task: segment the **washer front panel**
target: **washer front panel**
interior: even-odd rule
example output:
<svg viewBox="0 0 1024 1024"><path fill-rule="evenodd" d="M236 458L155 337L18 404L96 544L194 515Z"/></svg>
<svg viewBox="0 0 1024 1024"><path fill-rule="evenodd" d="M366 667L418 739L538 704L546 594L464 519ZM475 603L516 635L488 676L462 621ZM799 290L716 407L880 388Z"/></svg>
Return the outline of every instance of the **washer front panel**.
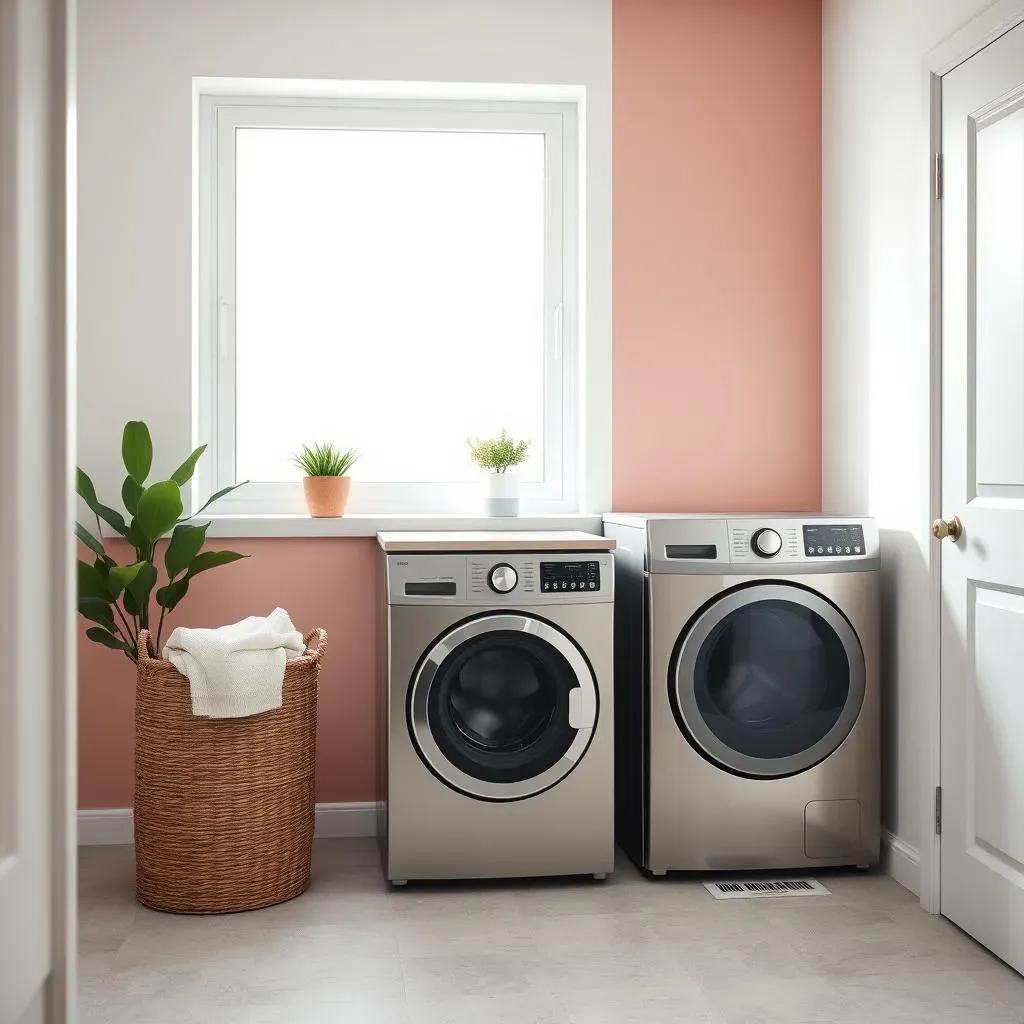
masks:
<svg viewBox="0 0 1024 1024"><path fill-rule="evenodd" d="M793 584L757 583L734 588L708 604L682 632L671 662L669 684L671 702L688 737L705 756L725 770L743 775L767 778L786 776L802 772L824 760L840 746L856 723L864 698L866 681L864 655L853 628L833 604L811 590ZM707 669L707 655L701 655L707 643L715 643L726 623L745 609L755 613L757 606L783 608L790 606L812 614L830 632L825 638L844 657L849 687L840 711L828 731L806 747L781 756L758 757L731 746L709 725L702 712L697 694L697 672ZM787 685L770 663L758 664L755 657L731 683L738 703L757 699L741 691L758 685L762 694L773 689L778 695ZM750 628L742 643L752 651L757 642ZM749 733L756 737L756 725ZM810 631L812 619L805 626ZM825 679L823 686L834 681Z"/></svg>
<svg viewBox="0 0 1024 1024"><path fill-rule="evenodd" d="M585 753L592 737L598 714L598 693L593 673L576 644L562 631L548 622L528 614L496 612L465 621L455 626L434 643L416 668L409 690L408 713L409 730L418 753L435 775L459 792L482 799L496 801L518 800L535 795L554 786L574 769ZM439 673L447 660L467 644L486 639L488 633L502 634L517 633L530 637L552 649L558 660L568 665L571 676L565 720L557 723L556 727L573 729L576 733L556 763L535 775L513 782L496 782L477 777L454 763L437 742L434 730L440 725L431 719L431 690L439 681Z"/></svg>

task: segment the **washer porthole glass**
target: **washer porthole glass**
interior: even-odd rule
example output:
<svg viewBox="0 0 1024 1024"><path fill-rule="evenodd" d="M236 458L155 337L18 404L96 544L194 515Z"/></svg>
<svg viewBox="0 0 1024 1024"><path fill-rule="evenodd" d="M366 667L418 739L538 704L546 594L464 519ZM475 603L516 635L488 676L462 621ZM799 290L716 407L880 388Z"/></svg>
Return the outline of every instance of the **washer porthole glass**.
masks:
<svg viewBox="0 0 1024 1024"><path fill-rule="evenodd" d="M574 711L581 705L596 708L596 685L590 667L574 642L558 628L540 618L518 614L489 614L459 624L435 643L417 670L410 688L409 725L418 753L432 771L450 786L468 795L495 800L521 799L549 788L570 772L588 746L594 720L579 721Z"/></svg>
<svg viewBox="0 0 1024 1024"><path fill-rule="evenodd" d="M852 627L830 601L802 587L789 584L767 584L735 588L707 606L684 631L677 646L671 689L675 713L687 737L709 758L734 773L763 777L790 775L811 768L837 749L857 721L865 690L864 656Z"/></svg>

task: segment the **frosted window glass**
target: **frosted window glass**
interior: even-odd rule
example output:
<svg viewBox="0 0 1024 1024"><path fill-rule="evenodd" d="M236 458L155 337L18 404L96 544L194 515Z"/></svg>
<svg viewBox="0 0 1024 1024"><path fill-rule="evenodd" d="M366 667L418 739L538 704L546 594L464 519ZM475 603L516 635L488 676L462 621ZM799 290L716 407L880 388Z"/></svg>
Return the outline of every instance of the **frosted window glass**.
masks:
<svg viewBox="0 0 1024 1024"><path fill-rule="evenodd" d="M532 439L531 455L522 479L542 478L544 411L544 138L539 134L370 130L241 128L236 134L236 478L282 482L300 477L288 456L305 441L326 440L364 452L355 474L361 481L440 482L478 479L478 472L468 460L466 438L507 427L515 436Z"/></svg>

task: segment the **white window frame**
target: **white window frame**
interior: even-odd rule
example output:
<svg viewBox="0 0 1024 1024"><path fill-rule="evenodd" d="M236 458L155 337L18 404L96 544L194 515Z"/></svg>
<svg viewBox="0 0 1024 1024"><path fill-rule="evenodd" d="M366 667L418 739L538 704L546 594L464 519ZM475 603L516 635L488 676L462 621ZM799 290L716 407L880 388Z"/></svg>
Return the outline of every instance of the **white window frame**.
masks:
<svg viewBox="0 0 1024 1024"><path fill-rule="evenodd" d="M583 236L580 213L580 118L577 103L494 99L351 97L295 97L284 95L199 95L196 180L197 184L196 315L194 432L198 443L208 443L210 457L201 460L193 497L205 497L235 482L234 218L235 132L242 127L528 132L545 138L545 316L544 481L521 485L521 506L526 515L566 514L580 511L581 477L581 314ZM378 483L361 481L355 474L348 509L352 514L473 514L481 507L480 483ZM296 515L305 511L300 482L252 482L215 503L208 511L216 515Z"/></svg>

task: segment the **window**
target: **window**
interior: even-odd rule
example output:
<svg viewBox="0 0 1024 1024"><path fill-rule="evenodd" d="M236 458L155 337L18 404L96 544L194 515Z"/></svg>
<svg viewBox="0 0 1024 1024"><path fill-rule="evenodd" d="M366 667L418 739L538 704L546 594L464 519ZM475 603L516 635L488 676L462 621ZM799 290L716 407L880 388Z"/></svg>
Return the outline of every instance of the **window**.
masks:
<svg viewBox="0 0 1024 1024"><path fill-rule="evenodd" d="M360 450L349 508L354 513L476 513L480 506L480 472L469 461L466 438L507 430L531 441L530 455L520 474L524 512L570 512L578 510L578 388L579 262L577 113L575 103L378 100L311 100L205 96L200 107L198 302L198 431L212 446L207 479L199 482L212 491L238 480L252 481L218 505L220 513L292 513L304 510L299 473L289 457L303 442L325 440Z"/></svg>

